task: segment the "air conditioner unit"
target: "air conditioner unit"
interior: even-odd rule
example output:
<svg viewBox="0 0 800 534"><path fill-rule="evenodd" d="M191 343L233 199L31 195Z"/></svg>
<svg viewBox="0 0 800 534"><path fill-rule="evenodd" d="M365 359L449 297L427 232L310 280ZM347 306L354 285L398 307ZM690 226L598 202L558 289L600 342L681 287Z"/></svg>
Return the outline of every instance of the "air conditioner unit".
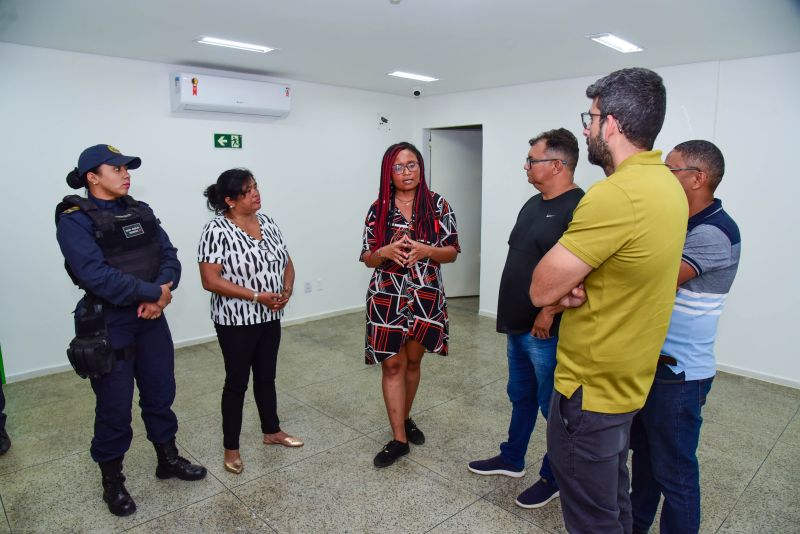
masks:
<svg viewBox="0 0 800 534"><path fill-rule="evenodd" d="M192 111L232 113L280 118L287 116L290 110L290 86L268 82L190 73L171 73L172 84L171 101L173 111Z"/></svg>

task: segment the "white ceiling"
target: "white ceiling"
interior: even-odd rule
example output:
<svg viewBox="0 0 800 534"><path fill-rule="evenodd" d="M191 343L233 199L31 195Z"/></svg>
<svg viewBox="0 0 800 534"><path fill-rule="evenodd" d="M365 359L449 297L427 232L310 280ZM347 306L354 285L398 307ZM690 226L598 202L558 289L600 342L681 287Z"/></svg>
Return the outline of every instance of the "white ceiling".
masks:
<svg viewBox="0 0 800 534"><path fill-rule="evenodd" d="M652 67L800 51L800 0L674 0L656 3L643 0L401 0L396 5L388 0L43 0L0 0L0 41L173 64L214 68L405 95L416 85L423 86L423 96L604 73L627 66ZM278 47L278 52L259 54L196 44L193 39L206 35ZM625 55L591 42L584 35L611 31L640 45L646 51ZM385 76L394 69L436 76L441 81L425 84Z"/></svg>

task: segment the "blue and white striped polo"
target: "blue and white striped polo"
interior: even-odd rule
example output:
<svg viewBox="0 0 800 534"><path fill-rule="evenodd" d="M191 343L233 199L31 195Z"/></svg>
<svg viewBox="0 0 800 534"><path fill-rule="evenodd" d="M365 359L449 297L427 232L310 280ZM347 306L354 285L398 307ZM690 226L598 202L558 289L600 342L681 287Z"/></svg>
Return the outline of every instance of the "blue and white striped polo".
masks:
<svg viewBox="0 0 800 534"><path fill-rule="evenodd" d="M711 205L690 218L682 258L698 275L679 286L665 343L661 352L676 359L678 365L669 367L676 373L685 372L685 380L699 380L714 376L716 371L714 348L719 318L737 271L740 254L740 236L738 227L731 217L723 210L721 201L716 198Z"/></svg>

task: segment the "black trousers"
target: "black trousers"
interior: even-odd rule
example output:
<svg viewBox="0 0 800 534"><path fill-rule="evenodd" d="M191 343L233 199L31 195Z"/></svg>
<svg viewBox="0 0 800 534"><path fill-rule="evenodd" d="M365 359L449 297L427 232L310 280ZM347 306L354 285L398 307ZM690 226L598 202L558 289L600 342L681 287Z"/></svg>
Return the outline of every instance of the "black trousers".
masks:
<svg viewBox="0 0 800 534"><path fill-rule="evenodd" d="M571 534L630 534L632 530L631 503L629 493L629 476L627 467L628 445L631 423L637 411L620 414L606 414L582 410L583 389L579 387L569 399L554 390L552 395L547 430L547 444L549 461L559 486L562 512L567 531Z"/></svg>
<svg viewBox="0 0 800 534"><path fill-rule="evenodd" d="M269 434L280 432L280 427L277 411L277 404L275 382L277 358L281 335L281 326L278 320L253 325L235 326L215 325L218 339L223 355L225 365L226 375L221 404L224 448L234 450L239 449L239 438L241 430L244 399L248 384L251 366L253 371L253 392L261 423L262 433Z"/></svg>

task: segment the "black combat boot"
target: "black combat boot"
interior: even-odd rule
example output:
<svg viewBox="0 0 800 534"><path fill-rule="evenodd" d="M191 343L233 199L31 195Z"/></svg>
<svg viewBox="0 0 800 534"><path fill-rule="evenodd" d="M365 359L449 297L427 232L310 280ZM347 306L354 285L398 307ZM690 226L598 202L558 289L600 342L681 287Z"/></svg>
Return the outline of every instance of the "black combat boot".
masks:
<svg viewBox="0 0 800 534"><path fill-rule="evenodd" d="M103 499L107 504L109 511L116 516L126 516L136 512L136 505L124 485L125 477L122 473L122 462L123 456L107 462L99 462L99 466L102 474Z"/></svg>
<svg viewBox="0 0 800 534"><path fill-rule="evenodd" d="M187 460L180 456L173 437L169 442L154 445L158 460L156 475L159 479L166 479L176 477L182 480L188 480L190 481L203 479L206 475L206 468L202 466L192 464Z"/></svg>

